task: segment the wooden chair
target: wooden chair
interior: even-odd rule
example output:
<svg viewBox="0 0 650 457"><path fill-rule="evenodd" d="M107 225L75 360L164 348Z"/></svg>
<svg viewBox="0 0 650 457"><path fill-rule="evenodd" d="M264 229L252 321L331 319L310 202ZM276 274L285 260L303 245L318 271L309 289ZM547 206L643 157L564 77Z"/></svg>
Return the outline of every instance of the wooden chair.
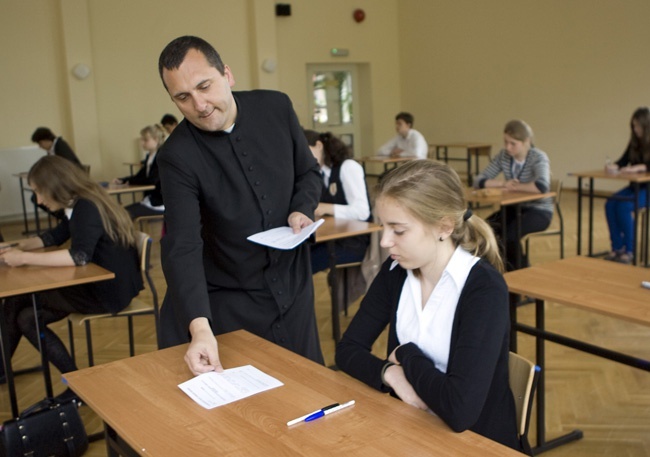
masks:
<svg viewBox="0 0 650 457"><path fill-rule="evenodd" d="M537 382L539 375L539 367L523 357L510 351L509 360L509 381L511 390L515 400L518 434L523 450L528 455L532 457L533 453L527 438L534 395L537 386Z"/></svg>
<svg viewBox="0 0 650 457"><path fill-rule="evenodd" d="M139 228L141 232L149 233L149 227L152 222L164 222L164 213L157 215L141 216L134 219L134 226ZM147 230L145 230L145 223L147 227Z"/></svg>
<svg viewBox="0 0 650 457"><path fill-rule="evenodd" d="M555 215L559 222L559 228L550 228L544 231L540 232L531 233L523 237L522 241L524 241L524 252L527 257L530 251L530 239L540 237L559 235L560 239L560 258L564 259L564 228L563 217L560 205L562 189L563 185L561 180L557 179L551 179L551 189L557 193L554 199Z"/></svg>
<svg viewBox="0 0 650 457"><path fill-rule="evenodd" d="M153 280L150 275L151 266L150 259L151 254L152 238L144 232L136 232L141 271L144 276L145 282L151 292L152 298L151 302L143 300L140 295L132 299L131 303L123 310L115 314L108 313L96 314L89 314L73 313L68 316L68 328L71 356L75 360L74 339L74 325L83 325L85 326L89 366L93 366L94 362L91 331L91 322L95 320L113 318L126 317L128 322L129 348L130 356L134 356L135 352L134 347L133 320L133 316L153 314L155 325L157 346L160 347L159 326L159 314L158 295Z"/></svg>

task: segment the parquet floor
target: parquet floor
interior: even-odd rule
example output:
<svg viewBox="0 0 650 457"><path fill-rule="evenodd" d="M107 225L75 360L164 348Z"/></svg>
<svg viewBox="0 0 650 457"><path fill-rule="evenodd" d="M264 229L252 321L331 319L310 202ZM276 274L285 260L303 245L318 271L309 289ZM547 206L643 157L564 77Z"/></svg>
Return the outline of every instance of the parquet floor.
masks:
<svg viewBox="0 0 650 457"><path fill-rule="evenodd" d="M547 440L577 428L584 431L584 439L544 453L550 457L593 457L597 456L626 457L650 456L650 373L618 364L547 342ZM650 328L645 327L549 303L547 313L547 326L549 330L650 360ZM128 356L126 324L118 318L94 323L93 330L96 364ZM324 272L314 276L316 291L315 303L322 348L328 365L334 362L334 345L331 335L330 300ZM44 392L41 373L19 375L17 382L20 409L24 408L43 398ZM576 254L576 193L564 192L562 206L565 218L565 248L567 257ZM136 352L141 353L156 350L152 319L148 316L136 318ZM533 242L531 260L533 264L558 259L558 237L547 237ZM595 251L607 249L607 230L602 212L602 201L597 201L595 215ZM13 360L16 368L33 366L38 360L36 351L23 341ZM81 328L74 333L79 368L87 366L84 332ZM87 406L81 409L89 433L101 430L101 422ZM519 352L534 361L534 343L532 337L519 335ZM158 291L163 295L166 286L160 267L158 246L156 242L154 260L156 266L154 270ZM9 404L5 386L0 388L0 420L9 419ZM7 240L19 238L22 226L18 224L3 224L2 230ZM532 324L534 318L533 305L519 308L519 320ZM92 443L87 455L93 457L106 456L104 442ZM52 326L67 342L67 327L64 321ZM55 394L63 390L58 372L53 370ZM358 306L357 302L350 308L350 317L342 316L341 321L344 330ZM374 349L379 354L385 354L385 341L380 341ZM535 424L531 428L531 443L535 443ZM154 226L151 233L159 233L159 228Z"/></svg>

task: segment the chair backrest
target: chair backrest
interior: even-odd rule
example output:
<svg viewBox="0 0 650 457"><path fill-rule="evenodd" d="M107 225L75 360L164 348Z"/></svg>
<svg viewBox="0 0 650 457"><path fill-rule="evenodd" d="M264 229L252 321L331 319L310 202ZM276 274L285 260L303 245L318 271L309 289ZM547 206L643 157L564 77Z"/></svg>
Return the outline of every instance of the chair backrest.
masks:
<svg viewBox="0 0 650 457"><path fill-rule="evenodd" d="M157 291L153 280L150 274L151 268L151 250L153 242L152 238L147 234L140 231L135 232L140 262L141 271L152 295L156 328L159 329L159 308ZM157 333L157 339L158 345L160 348L160 335Z"/></svg>
<svg viewBox="0 0 650 457"><path fill-rule="evenodd" d="M515 353L510 352L509 357L509 381L511 390L515 400L517 419L518 433L523 442L524 439L527 446L527 435L532 404L538 376L538 367L527 359Z"/></svg>
<svg viewBox="0 0 650 457"><path fill-rule="evenodd" d="M555 192L556 194L555 200L558 205L561 198L561 196L563 185L563 183L561 179L551 179L550 186L551 190Z"/></svg>

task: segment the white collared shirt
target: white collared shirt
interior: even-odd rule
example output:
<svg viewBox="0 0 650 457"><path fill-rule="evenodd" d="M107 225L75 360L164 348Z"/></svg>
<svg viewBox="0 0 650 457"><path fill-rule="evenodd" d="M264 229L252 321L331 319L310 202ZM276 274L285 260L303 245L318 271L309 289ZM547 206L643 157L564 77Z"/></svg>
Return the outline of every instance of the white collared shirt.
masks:
<svg viewBox="0 0 650 457"><path fill-rule="evenodd" d="M382 156L389 156L392 150L396 147L404 151L401 156L404 157L414 157L420 159L426 159L428 155L428 145L425 139L421 133L414 129L410 129L405 139L399 134L379 148L377 155Z"/></svg>
<svg viewBox="0 0 650 457"><path fill-rule="evenodd" d="M447 265L424 307L421 306L422 300L421 282L411 270L407 270L407 279L401 293L397 310L396 325L397 336L401 345L412 342L418 346L440 371L446 373L449 356L450 342L453 323L459 298L468 276L472 268L480 259L458 246Z"/></svg>
<svg viewBox="0 0 650 457"><path fill-rule="evenodd" d="M341 182L347 203L348 205L334 204L334 216L338 218L366 221L370 215L370 209L366 189L365 178L363 168L359 163L351 159L347 159L341 165L339 177ZM326 189L328 189L332 170L328 165L322 165L321 170Z"/></svg>
<svg viewBox="0 0 650 457"><path fill-rule="evenodd" d="M55 146L59 138L60 137L56 137L53 141L51 147L46 151L48 155L54 155L55 153Z"/></svg>

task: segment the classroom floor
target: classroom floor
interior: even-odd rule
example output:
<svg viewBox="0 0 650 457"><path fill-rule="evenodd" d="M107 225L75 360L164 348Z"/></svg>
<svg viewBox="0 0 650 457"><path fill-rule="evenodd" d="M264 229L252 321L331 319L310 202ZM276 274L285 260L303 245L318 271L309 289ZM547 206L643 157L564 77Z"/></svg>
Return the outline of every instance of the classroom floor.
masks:
<svg viewBox="0 0 650 457"><path fill-rule="evenodd" d="M546 435L548 440L577 428L584 431L584 439L544 453L550 457L650 456L650 373L625 366L547 342L547 414ZM550 303L547 307L547 329L649 360L650 356L650 328ZM128 340L125 320L109 319L92 324L96 365L128 356ZM324 272L314 275L316 294L315 304L322 347L327 365L333 364L335 347L331 335L330 299ZM24 409L45 396L41 373L20 375L16 380L20 409ZM573 256L576 252L576 192L564 191L561 207L565 217L565 256ZM152 316L135 317L136 353L156 350ZM535 264L559 258L558 237L547 237L532 242L531 262ZM607 250L607 230L602 212L602 201L596 201L594 248L597 252ZM22 342L13 360L16 369L32 366L38 363L37 353L28 343ZM162 298L166 285L160 268L159 244L154 243L154 275L158 292ZM80 327L74 335L79 368L87 366L84 332ZM85 405L81 411L89 433L102 430L101 420ZM532 337L519 335L519 352L534 361L534 342ZM22 224L2 224L2 231L7 241L21 237ZM8 397L5 386L0 386L0 420L10 419ZM532 324L534 317L533 305L519 307L519 321ZM86 455L92 457L106 456L104 441L93 443ZM51 327L67 342L67 324L63 321ZM358 302L351 306L349 317L341 316L341 326L345 329L358 306ZM53 369L54 393L64 390L57 371ZM374 347L378 354L385 354L385 339ZM535 427L533 421L530 434L531 445L535 443ZM159 233L159 227L153 225L150 233ZM485 209L478 212L484 217L490 211Z"/></svg>

